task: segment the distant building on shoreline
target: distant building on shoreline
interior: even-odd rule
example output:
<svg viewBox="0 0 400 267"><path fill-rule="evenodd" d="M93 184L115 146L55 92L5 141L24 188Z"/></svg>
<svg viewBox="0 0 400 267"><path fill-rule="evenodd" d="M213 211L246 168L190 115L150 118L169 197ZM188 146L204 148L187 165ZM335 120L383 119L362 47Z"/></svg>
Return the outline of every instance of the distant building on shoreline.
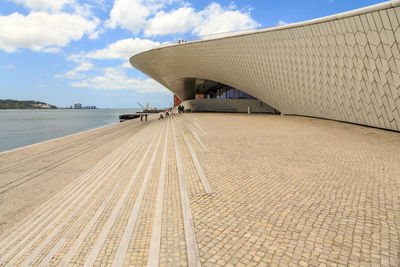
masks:
<svg viewBox="0 0 400 267"><path fill-rule="evenodd" d="M72 106L70 106L71 110L72 108L75 109L97 109L97 107L95 106L82 106L82 104L81 103L77 103Z"/></svg>

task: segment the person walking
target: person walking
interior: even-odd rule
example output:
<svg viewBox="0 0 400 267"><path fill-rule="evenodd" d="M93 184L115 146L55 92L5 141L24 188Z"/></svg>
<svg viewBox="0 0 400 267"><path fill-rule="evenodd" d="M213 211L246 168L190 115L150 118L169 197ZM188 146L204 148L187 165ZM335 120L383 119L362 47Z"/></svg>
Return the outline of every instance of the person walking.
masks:
<svg viewBox="0 0 400 267"><path fill-rule="evenodd" d="M143 114L141 112L140 117L141 123L143 120Z"/></svg>
<svg viewBox="0 0 400 267"><path fill-rule="evenodd" d="M145 122L147 122L147 116L149 115L145 114Z"/></svg>

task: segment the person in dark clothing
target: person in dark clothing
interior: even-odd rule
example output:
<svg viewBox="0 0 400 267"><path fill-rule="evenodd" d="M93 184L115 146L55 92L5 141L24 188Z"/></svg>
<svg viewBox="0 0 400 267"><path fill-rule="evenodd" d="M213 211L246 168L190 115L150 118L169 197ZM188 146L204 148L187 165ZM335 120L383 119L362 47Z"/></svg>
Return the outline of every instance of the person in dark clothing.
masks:
<svg viewBox="0 0 400 267"><path fill-rule="evenodd" d="M145 114L145 120L147 123L147 118L148 114Z"/></svg>

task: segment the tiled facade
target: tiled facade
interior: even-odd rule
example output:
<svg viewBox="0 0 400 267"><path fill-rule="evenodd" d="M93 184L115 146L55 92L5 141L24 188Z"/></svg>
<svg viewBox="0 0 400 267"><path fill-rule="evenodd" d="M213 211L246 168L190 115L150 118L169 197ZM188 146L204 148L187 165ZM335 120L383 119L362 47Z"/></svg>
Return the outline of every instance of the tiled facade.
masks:
<svg viewBox="0 0 400 267"><path fill-rule="evenodd" d="M235 36L189 43L153 49L134 56L130 60L131 64L168 88L184 100L191 99L193 94L193 82L185 82L194 78L205 79L219 82L241 90L256 97L284 114L294 114L332 119L400 131L400 1L392 1L361 9L316 20L273 28Z"/></svg>

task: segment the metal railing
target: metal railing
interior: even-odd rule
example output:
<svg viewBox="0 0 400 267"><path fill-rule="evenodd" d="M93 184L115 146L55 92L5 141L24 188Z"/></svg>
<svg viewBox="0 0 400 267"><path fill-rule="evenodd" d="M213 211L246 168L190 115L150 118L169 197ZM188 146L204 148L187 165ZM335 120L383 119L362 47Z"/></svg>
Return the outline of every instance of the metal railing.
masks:
<svg viewBox="0 0 400 267"><path fill-rule="evenodd" d="M165 42L163 43L159 46L156 48L170 46L181 44L190 43L192 42L205 40L222 38L232 36L249 33L251 33L270 28L277 27L275 26L271 26L269 27L250 28L246 29L238 30L226 32L215 33L206 35L198 36L193 36L189 38L182 38L171 41Z"/></svg>

